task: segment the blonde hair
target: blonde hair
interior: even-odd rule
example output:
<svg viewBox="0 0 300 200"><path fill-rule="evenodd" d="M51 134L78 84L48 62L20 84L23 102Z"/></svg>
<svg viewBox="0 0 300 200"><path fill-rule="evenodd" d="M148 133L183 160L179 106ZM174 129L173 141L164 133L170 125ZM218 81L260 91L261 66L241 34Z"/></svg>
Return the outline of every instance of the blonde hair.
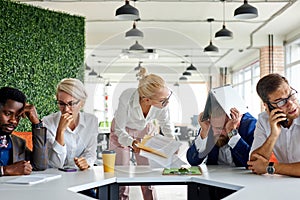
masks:
<svg viewBox="0 0 300 200"><path fill-rule="evenodd" d="M140 96L143 97L150 97L154 96L158 89L166 87L166 84L162 77L159 76L154 74L149 74L148 76L146 68L142 67L140 69L140 72L138 73L141 78L139 81L138 90Z"/></svg>
<svg viewBox="0 0 300 200"><path fill-rule="evenodd" d="M85 102L85 101L87 97L87 93L84 87L84 85L80 80L73 78L65 78L64 80L63 78L57 86L57 92L56 94L61 91L66 93L72 96L77 99Z"/></svg>

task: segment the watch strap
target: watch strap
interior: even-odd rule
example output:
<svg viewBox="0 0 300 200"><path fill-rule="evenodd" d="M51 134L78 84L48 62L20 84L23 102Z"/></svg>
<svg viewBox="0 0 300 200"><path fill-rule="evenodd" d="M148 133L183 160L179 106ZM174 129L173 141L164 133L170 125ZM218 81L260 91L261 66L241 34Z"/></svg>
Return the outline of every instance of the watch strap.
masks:
<svg viewBox="0 0 300 200"><path fill-rule="evenodd" d="M34 128L38 129L42 127L43 127L43 123L40 119L40 122L37 124L32 124L32 128Z"/></svg>

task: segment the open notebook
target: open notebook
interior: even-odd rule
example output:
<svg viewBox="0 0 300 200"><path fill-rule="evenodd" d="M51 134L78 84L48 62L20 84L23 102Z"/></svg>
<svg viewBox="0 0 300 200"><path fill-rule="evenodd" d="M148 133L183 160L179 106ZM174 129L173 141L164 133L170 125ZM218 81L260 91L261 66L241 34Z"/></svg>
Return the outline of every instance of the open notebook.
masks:
<svg viewBox="0 0 300 200"><path fill-rule="evenodd" d="M33 174L29 175L23 175L13 179L11 179L5 182L5 183L12 184L20 184L31 185L39 183L44 182L50 181L56 179L61 178L62 175L58 174Z"/></svg>

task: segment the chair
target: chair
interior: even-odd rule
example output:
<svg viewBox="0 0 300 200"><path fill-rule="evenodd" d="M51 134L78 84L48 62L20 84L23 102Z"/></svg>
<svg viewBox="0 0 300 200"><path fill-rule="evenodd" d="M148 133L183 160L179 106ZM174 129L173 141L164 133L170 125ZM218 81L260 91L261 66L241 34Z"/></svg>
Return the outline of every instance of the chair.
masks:
<svg viewBox="0 0 300 200"><path fill-rule="evenodd" d="M28 149L32 151L33 150L32 137L32 132L18 132L14 131L12 134L17 136L25 140L26 141L26 145Z"/></svg>

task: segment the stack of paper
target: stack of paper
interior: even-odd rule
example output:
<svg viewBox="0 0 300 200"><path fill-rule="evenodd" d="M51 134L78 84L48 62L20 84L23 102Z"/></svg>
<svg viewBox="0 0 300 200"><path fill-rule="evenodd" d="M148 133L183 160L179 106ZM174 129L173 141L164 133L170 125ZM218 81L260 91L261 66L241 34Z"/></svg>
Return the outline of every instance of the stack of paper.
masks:
<svg viewBox="0 0 300 200"><path fill-rule="evenodd" d="M181 161L179 157L175 154L178 150L181 145L181 143L171 138L166 137L161 135L156 135L152 137L146 136L139 145L137 146L143 150L140 151L140 155L145 157L155 162L149 162L154 165L152 167L166 167L168 168L172 166L173 167L179 167L184 164L186 164L185 162ZM155 163L158 166L154 166Z"/></svg>
<svg viewBox="0 0 300 200"><path fill-rule="evenodd" d="M16 178L7 181L4 183L13 184L25 184L30 185L49 181L60 178L62 176L59 174L32 174L30 175L26 175L20 176Z"/></svg>

